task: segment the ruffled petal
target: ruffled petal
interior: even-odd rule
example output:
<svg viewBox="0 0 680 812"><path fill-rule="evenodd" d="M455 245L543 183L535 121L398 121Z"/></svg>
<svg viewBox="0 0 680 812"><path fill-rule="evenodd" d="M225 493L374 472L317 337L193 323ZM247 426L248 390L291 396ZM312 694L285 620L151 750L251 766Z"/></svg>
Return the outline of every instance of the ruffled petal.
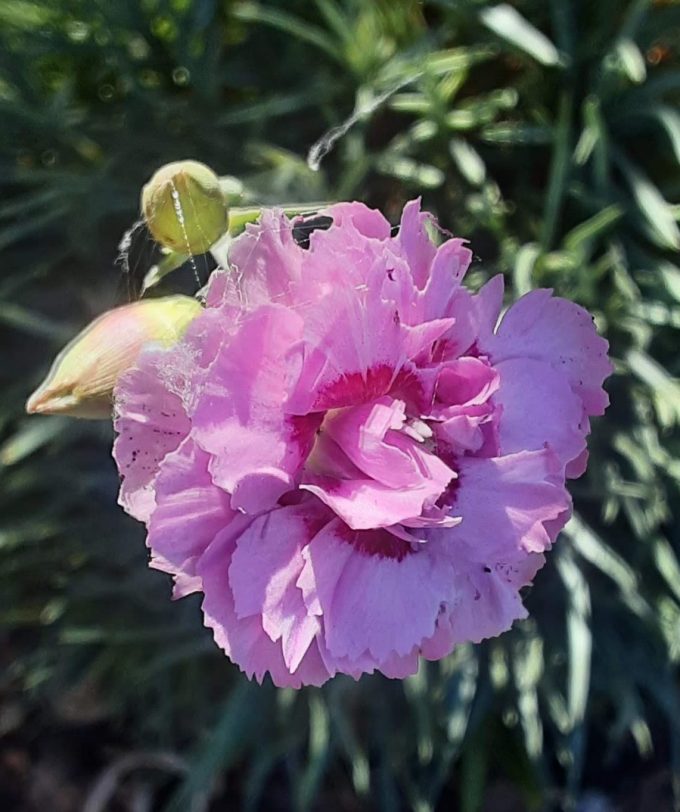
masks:
<svg viewBox="0 0 680 812"><path fill-rule="evenodd" d="M497 458L460 458L459 479L455 491L452 512L464 518L460 526L451 531L464 546L468 559L488 565L489 556L508 555L519 550L529 552L542 552L550 547L551 539L543 524L560 516L570 505L568 494L560 483L561 463L551 450L521 452Z"/></svg>
<svg viewBox="0 0 680 812"><path fill-rule="evenodd" d="M168 455L156 481L155 490L157 506L150 519L147 543L153 552L152 565L167 572L182 573L184 577L195 576L195 562L205 551L218 533L239 516L229 505L229 495L213 484L208 471L209 455L196 446L191 437L187 437L179 448Z"/></svg>
<svg viewBox="0 0 680 812"><path fill-rule="evenodd" d="M161 464L167 455L177 448L190 431L191 424L185 413L180 397L165 387L163 371L168 353L161 351L147 351L140 356L136 367L121 376L116 387L114 427L118 435L112 451L122 478L119 502L128 513L140 521L148 521L155 506L154 481Z"/></svg>
<svg viewBox="0 0 680 812"><path fill-rule="evenodd" d="M272 303L291 304L298 299L301 283L304 252L294 241L290 221L281 211L264 209L259 224L248 224L244 233L235 239L229 247L229 261L231 269L211 276L206 295L206 302L209 308L223 308L254 309L259 306ZM232 269L247 269L247 273L239 273Z"/></svg>
<svg viewBox="0 0 680 812"><path fill-rule="evenodd" d="M360 235L370 238L383 241L388 239L391 233L391 225L378 210L369 208L365 204L358 202L341 202L325 208L320 214L332 217L334 228L339 228L343 233L348 224Z"/></svg>
<svg viewBox="0 0 680 812"><path fill-rule="evenodd" d="M567 376L571 386L581 398L587 415L603 414L609 399L601 386L613 369L607 357L608 342L597 334L592 317L581 307L564 299L553 297L551 290L535 290L525 295L508 309L495 334L486 341L483 348L495 364L508 359L524 357L545 361Z"/></svg>
<svg viewBox="0 0 680 812"><path fill-rule="evenodd" d="M478 643L485 639L497 636L510 629L514 622L528 616L521 599L520 588L531 583L537 572L544 564L544 557L539 554L521 556L509 557L483 567L478 565L463 569L456 576L454 585L455 597L452 603L444 607L438 619L436 633L422 645L422 655L429 659L439 659L449 653L458 644L465 642Z"/></svg>
<svg viewBox="0 0 680 812"><path fill-rule="evenodd" d="M319 618L308 613L296 582L304 565L302 551L304 546L333 515L312 503L280 508L256 518L237 540L229 569L229 582L234 598L234 605L237 617L243 619L252 616L261 617L263 629L274 643L280 640L286 666L292 673L296 670L320 630Z"/></svg>
<svg viewBox="0 0 680 812"><path fill-rule="evenodd" d="M259 309L246 321L232 341L223 347L209 370L192 414L193 435L197 443L212 456L210 472L214 482L232 494L232 507L252 513L272 506L282 494L293 487L298 469L310 450L319 419L288 416L284 411L291 383L300 370L292 359L290 349L300 337L303 322L295 312L275 306L267 306Z"/></svg>
<svg viewBox="0 0 680 812"><path fill-rule="evenodd" d="M386 486L372 479L340 480L333 477L311 474L307 474L300 488L316 496L329 507L350 527L357 530L387 527L419 517L425 508L435 502L444 489L436 482L425 480L419 486L401 490Z"/></svg>
<svg viewBox="0 0 680 812"><path fill-rule="evenodd" d="M566 376L544 361L528 358L515 358L498 363L496 369L500 376L500 388L494 396L494 403L500 406L498 433L501 454L506 454L526 450L539 450L548 445L564 465L577 458L585 450L585 434L582 423L582 402L572 389Z"/></svg>
<svg viewBox="0 0 680 812"><path fill-rule="evenodd" d="M403 210L398 233L394 240L408 263L413 281L416 287L421 290L427 285L430 279L429 271L437 251L427 227L433 225L435 221L431 214L421 211L420 199L408 201Z"/></svg>
<svg viewBox="0 0 680 812"><path fill-rule="evenodd" d="M236 612L228 574L235 543L233 538L225 534L224 538L218 537L198 563L197 570L203 584L204 598L202 605L205 625L212 629L216 642L247 676L261 683L268 672L276 686L299 688L302 684L321 685L331 676L320 656L316 643L310 647L293 674L286 665L280 643L274 642L263 628L262 619L258 614L239 619Z"/></svg>
<svg viewBox="0 0 680 812"><path fill-rule="evenodd" d="M327 650L334 657L356 660L367 653L379 663L383 663L393 656L407 656L426 638L433 635L441 601L450 600L454 566L445 559L434 556L426 548L399 558L367 554L356 548L357 536L336 520L321 530L304 550L305 566L298 580L309 612L323 617L324 638Z"/></svg>

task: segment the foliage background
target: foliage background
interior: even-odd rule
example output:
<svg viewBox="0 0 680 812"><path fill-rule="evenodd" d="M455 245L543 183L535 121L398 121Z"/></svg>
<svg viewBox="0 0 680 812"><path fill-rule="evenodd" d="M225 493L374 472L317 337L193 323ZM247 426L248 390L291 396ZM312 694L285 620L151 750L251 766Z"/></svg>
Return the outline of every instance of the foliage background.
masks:
<svg viewBox="0 0 680 812"><path fill-rule="evenodd" d="M680 776L680 563L680 352L679 194L680 190L680 4L675 0L518 0L507 6L481 0L56 0L4 0L0 6L0 343L2 347L0 421L0 808L11 810L364 810L672 810ZM498 640L468 647L400 684L371 676L296 693L249 685L213 647L194 599L171 604L165 576L148 571L141 530L118 510L108 425L23 417L23 404L62 344L98 312L138 294L139 278L157 256L143 233L133 240L128 274L116 263L118 239L136 219L140 187L159 164L193 156L243 180L251 200L264 203L342 198L363 199L395 218L404 201L419 194L445 227L469 238L476 254L473 285L501 270L515 294L546 284L590 307L610 341L617 371L608 383L613 406L594 427L590 473L572 486L578 512L528 598L532 618ZM402 82L404 86L349 131L315 173L305 165L306 150L322 133ZM172 286L193 284L191 267L170 278ZM204 279L208 261L198 257L195 270Z"/></svg>

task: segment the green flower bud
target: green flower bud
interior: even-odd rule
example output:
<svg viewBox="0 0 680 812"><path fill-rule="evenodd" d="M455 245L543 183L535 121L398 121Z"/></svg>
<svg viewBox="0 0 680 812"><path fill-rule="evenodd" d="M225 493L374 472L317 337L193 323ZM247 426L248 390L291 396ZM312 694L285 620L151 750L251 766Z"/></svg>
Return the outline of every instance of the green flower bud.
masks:
<svg viewBox="0 0 680 812"><path fill-rule="evenodd" d="M179 295L156 299L143 300L110 310L97 318L72 340L56 358L47 377L27 401L26 408L27 413L58 414L87 418L107 418L111 416L113 391L117 378L134 364L143 347L151 343L166 347L171 346L183 335L190 322L202 311L201 305L191 297Z"/></svg>
<svg viewBox="0 0 680 812"><path fill-rule="evenodd" d="M156 172L142 190L141 207L148 227L154 239L162 245L180 253L200 254L206 252L228 229L228 208L218 176L204 164L188 160L167 164Z"/></svg>

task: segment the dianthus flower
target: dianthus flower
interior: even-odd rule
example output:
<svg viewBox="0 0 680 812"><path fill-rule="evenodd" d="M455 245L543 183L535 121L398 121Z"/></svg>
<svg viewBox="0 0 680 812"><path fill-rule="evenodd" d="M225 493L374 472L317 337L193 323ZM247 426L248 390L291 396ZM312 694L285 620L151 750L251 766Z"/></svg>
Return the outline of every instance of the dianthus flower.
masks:
<svg viewBox="0 0 680 812"><path fill-rule="evenodd" d="M204 617L218 644L247 675L262 681L267 671L277 686L319 685L339 672L356 676L377 670L392 678L415 673L420 656L436 661L460 643L498 635L526 614L519 594L544 563L544 556L571 513L565 480L585 471L589 416L602 414L608 402L601 384L611 370L606 346L585 310L544 290L533 291L511 306L500 321L504 281L497 275L475 295L460 285L472 255L460 238L436 246L429 237L432 218L413 201L405 207L396 237L383 215L358 203L336 204L325 211L331 227L311 233L307 245L296 242L295 222L272 210L232 244L229 269L216 271L209 282L205 309L173 349L148 349L117 385L115 458L123 478L120 500L127 511L147 525L152 566L174 575L176 596L202 591Z"/></svg>

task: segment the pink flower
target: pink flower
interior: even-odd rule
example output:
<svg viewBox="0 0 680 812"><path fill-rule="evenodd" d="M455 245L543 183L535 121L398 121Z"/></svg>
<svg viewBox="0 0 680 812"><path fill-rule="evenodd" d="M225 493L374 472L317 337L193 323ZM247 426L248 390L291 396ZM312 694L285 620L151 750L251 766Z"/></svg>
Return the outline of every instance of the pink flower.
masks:
<svg viewBox="0 0 680 812"><path fill-rule="evenodd" d="M460 285L472 256L461 240L452 239L437 248L427 234L432 219L414 201L406 206L397 236L382 215L358 203L338 204L325 211L333 225L312 233L307 249L295 243L292 222L271 210L232 245L230 269L212 274L204 313L191 324L182 342L170 350L147 351L118 384L115 457L123 479L120 500L128 512L147 523L152 565L175 576L176 596L202 590L204 616L218 643L248 676L261 680L268 671L276 685L320 684L339 671L355 677L376 670L395 678L415 672L419 657L441 659L458 643L498 635L526 614L518 592L532 580L571 509L564 479L584 472L589 416L602 414L608 402L601 385L611 370L603 341L585 310L542 289L523 297L500 319L504 280L496 276L475 296Z"/></svg>

